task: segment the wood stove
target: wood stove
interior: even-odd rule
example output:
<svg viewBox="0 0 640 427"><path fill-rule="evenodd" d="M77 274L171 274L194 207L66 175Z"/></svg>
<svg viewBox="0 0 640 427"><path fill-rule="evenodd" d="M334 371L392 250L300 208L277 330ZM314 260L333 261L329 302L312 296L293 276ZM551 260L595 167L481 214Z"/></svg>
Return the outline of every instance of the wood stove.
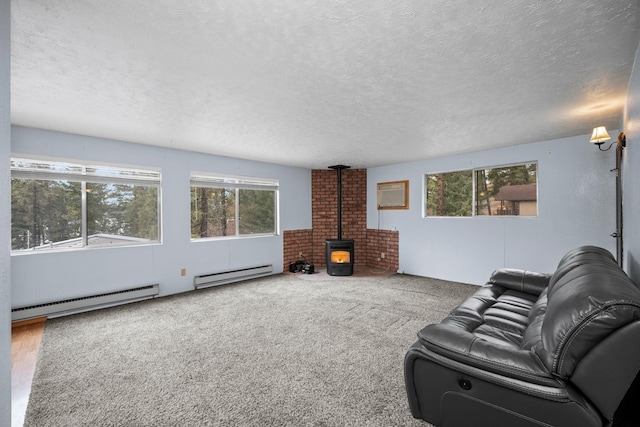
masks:
<svg viewBox="0 0 640 427"><path fill-rule="evenodd" d="M350 166L338 165L328 167L337 171L338 194L337 227L337 239L326 239L326 256L327 274L334 276L349 276L353 274L354 258L354 239L342 239L342 170Z"/></svg>
<svg viewBox="0 0 640 427"><path fill-rule="evenodd" d="M326 239L326 246L327 274L334 276L349 276L353 274L354 250L354 239Z"/></svg>

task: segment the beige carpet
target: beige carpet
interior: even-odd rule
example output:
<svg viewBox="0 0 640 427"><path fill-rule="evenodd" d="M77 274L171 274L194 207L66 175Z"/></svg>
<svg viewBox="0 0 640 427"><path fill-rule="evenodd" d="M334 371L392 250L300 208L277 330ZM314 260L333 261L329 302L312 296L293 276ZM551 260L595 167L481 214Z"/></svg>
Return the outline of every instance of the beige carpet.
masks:
<svg viewBox="0 0 640 427"><path fill-rule="evenodd" d="M365 277L322 281L306 280L294 275L278 275L265 278L213 288L47 321L25 420L25 426L361 426L428 426L411 417L405 395L403 375L404 350L416 339L416 332L427 324L441 320L456 303L476 289L472 286L410 276Z"/></svg>

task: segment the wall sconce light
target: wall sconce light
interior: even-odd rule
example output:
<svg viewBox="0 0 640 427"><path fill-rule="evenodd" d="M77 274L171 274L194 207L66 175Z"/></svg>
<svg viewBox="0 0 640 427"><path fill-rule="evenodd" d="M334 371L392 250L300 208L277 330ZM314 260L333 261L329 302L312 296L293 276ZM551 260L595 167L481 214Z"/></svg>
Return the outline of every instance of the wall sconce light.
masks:
<svg viewBox="0 0 640 427"><path fill-rule="evenodd" d="M616 161L616 167L610 171L616 171L616 230L610 235L616 239L617 253L617 260L619 265L623 267L623 241L622 192L621 169L621 165L623 149L626 147L626 137L623 132L619 132L617 140ZM616 141L614 141L605 149L600 148L603 144L611 139L604 125L593 129L593 132L589 142L596 144L601 151L606 151L610 149Z"/></svg>
<svg viewBox="0 0 640 427"><path fill-rule="evenodd" d="M615 141L610 144L605 150L601 148L602 144L603 144L611 139L607 131L605 126L600 126L593 129L592 135L589 142L596 144L600 151L607 151L611 148ZM620 132L617 139L618 147L620 150L626 147L626 137L624 133Z"/></svg>

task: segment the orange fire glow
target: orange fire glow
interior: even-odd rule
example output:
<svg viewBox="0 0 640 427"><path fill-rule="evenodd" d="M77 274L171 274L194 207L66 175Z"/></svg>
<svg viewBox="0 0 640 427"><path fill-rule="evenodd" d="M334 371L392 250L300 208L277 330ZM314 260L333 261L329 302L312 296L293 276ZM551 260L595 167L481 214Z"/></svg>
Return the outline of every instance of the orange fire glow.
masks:
<svg viewBox="0 0 640 427"><path fill-rule="evenodd" d="M348 251L332 251L331 254L331 262L334 263L349 263L350 261L350 252Z"/></svg>

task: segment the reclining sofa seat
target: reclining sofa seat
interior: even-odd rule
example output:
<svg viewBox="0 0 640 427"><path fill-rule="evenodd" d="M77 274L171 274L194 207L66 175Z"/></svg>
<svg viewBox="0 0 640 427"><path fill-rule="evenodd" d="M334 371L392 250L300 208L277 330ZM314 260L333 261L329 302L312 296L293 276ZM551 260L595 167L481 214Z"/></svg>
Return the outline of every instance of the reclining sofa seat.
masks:
<svg viewBox="0 0 640 427"><path fill-rule="evenodd" d="M640 368L640 288L631 281L608 251L594 246L584 246L567 252L552 275L502 268L493 273L488 283L459 305L440 323L426 326L418 334L418 340L407 351L405 358L405 385L412 415L438 426L577 426L611 426L617 408Z"/></svg>

